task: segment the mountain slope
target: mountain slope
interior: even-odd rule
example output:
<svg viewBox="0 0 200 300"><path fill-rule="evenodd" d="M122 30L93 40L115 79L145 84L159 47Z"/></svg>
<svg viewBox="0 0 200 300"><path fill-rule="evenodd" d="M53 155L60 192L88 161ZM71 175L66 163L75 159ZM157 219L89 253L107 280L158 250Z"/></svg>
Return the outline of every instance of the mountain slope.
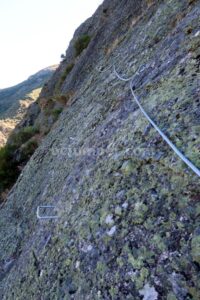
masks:
<svg viewBox="0 0 200 300"><path fill-rule="evenodd" d="M42 70L31 76L25 81L13 87L8 88L0 90L0 147L4 145L8 137L14 128L23 118L26 112L29 105L38 98L39 95L43 86L50 78L55 70L57 66L53 66Z"/></svg>
<svg viewBox="0 0 200 300"><path fill-rule="evenodd" d="M6 116L5 115L6 111L16 102L20 100L23 100L26 95L30 93L34 90L42 87L47 81L51 76L57 67L58 66L53 66L44 69L29 77L28 79L17 85L9 88L1 89L0 92L0 117Z"/></svg>
<svg viewBox="0 0 200 300"><path fill-rule="evenodd" d="M120 73L128 77L134 75L132 84L138 97L152 118L177 146L200 169L199 150L200 141L199 130L199 82L200 30L199 26L200 8L199 1L175 0L152 1L106 0L93 17L80 26L76 32L63 61L41 94L40 103L65 97L66 107L49 133L23 170L0 212L1 263L0 288L1 299L132 299L136 300L177 299L200 299L200 239L199 220L200 180L173 152L149 124L133 100L128 83L119 81L113 71L114 64ZM36 213L38 205L54 205L55 209L39 212L45 215L57 215L58 219L46 220L37 220ZM76 49L77 40L83 51L77 55ZM39 122L42 112L36 118L35 123ZM89 44L85 45L86 37L90 37Z"/></svg>

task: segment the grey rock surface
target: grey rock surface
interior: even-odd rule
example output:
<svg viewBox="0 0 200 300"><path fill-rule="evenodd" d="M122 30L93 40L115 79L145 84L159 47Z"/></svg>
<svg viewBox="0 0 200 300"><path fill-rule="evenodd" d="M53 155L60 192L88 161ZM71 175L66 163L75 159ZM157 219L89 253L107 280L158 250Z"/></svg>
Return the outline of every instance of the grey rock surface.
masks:
<svg viewBox="0 0 200 300"><path fill-rule="evenodd" d="M55 125L27 164L0 211L0 236L1 240L0 257L0 294L2 299L115 299L156 299L179 300L200 299L199 225L200 219L200 179L183 164L148 123L133 101L128 84L120 82L113 73L113 64L120 73L128 77L138 72L133 81L136 93L145 108L154 120L176 145L196 166L200 167L199 69L200 41L200 2L183 0L145 1L118 1L106 0L93 16L77 30L64 59L47 87L43 89L42 97L50 97L55 94L56 85L68 64L73 61L74 67L59 87L59 92L66 95L73 91L70 103L61 114ZM54 204L58 220L37 220L36 214L37 205ZM85 33L92 37L88 46L79 57L74 57L74 41Z"/></svg>

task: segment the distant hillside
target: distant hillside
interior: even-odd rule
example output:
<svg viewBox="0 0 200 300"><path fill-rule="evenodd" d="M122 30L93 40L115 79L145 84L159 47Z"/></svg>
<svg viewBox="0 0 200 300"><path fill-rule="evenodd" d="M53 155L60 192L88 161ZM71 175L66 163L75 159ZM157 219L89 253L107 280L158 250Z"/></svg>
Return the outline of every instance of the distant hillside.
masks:
<svg viewBox="0 0 200 300"><path fill-rule="evenodd" d="M13 129L22 119L27 109L31 103L37 99L43 86L50 78L57 67L57 65L55 65L44 69L31 76L23 82L15 86L8 88L0 90L0 147L4 145L10 133Z"/></svg>

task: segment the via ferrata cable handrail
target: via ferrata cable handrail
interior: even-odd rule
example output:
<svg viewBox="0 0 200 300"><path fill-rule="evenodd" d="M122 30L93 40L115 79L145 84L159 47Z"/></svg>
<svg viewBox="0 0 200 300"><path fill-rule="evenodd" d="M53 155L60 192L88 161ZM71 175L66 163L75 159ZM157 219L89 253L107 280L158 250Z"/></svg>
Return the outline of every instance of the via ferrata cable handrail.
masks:
<svg viewBox="0 0 200 300"><path fill-rule="evenodd" d="M182 153L178 150L178 149L169 139L155 123L148 115L143 108L138 99L133 89L132 84L133 76L129 78L124 78L118 74L114 65L114 72L118 79L125 82L129 82L132 95L134 99L139 107L141 111L150 123L161 136L163 139L171 148L188 167L193 170L193 171L196 175L200 177L200 170Z"/></svg>
<svg viewBox="0 0 200 300"><path fill-rule="evenodd" d="M119 78L118 79L122 80L120 81L128 82L133 79L134 76L132 76L128 78L121 77L116 70L115 65L114 67L114 71L115 75Z"/></svg>

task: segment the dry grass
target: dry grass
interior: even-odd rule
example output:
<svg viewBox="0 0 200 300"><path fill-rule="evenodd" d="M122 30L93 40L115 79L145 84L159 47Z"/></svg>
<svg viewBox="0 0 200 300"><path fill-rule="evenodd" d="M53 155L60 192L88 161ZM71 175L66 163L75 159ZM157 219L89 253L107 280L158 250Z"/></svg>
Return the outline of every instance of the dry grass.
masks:
<svg viewBox="0 0 200 300"><path fill-rule="evenodd" d="M56 101L62 105L62 106L66 106L67 104L71 103L70 101L71 99L74 95L75 94L74 91L69 91L68 93L64 94L58 95L55 97Z"/></svg>
<svg viewBox="0 0 200 300"><path fill-rule="evenodd" d="M111 44L109 48L106 49L106 55L110 55L117 46L121 43L122 39L123 38L116 38Z"/></svg>
<svg viewBox="0 0 200 300"><path fill-rule="evenodd" d="M197 1L195 0L188 0L188 4L191 5L195 3Z"/></svg>
<svg viewBox="0 0 200 300"><path fill-rule="evenodd" d="M147 0L147 4L148 8L152 6L153 5L155 1L153 0Z"/></svg>

